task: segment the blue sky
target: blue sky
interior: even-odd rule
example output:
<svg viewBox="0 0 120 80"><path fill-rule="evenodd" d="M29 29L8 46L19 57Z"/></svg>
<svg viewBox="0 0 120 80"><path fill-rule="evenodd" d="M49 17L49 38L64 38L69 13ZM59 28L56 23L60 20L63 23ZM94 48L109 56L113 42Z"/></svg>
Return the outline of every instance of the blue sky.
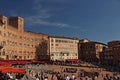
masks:
<svg viewBox="0 0 120 80"><path fill-rule="evenodd" d="M54 35L64 36L71 37L76 37L80 39L87 38L93 41L96 41L106 43L112 40L120 40L120 0L1 0L0 5L0 14L8 17L13 16L20 16L24 18L25 20L25 30L29 30L30 31L44 33Z"/></svg>

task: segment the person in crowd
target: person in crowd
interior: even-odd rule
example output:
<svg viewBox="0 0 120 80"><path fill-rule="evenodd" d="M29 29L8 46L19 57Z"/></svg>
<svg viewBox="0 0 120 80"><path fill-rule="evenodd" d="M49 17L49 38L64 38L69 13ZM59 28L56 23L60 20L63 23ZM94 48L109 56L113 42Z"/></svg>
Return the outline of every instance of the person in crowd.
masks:
<svg viewBox="0 0 120 80"><path fill-rule="evenodd" d="M36 80L40 80L39 77L36 77Z"/></svg>
<svg viewBox="0 0 120 80"><path fill-rule="evenodd" d="M70 80L70 78L67 74L66 80Z"/></svg>
<svg viewBox="0 0 120 80"><path fill-rule="evenodd" d="M87 76L85 76L85 80L88 80L89 77Z"/></svg>
<svg viewBox="0 0 120 80"><path fill-rule="evenodd" d="M58 80L62 80L62 78L60 72L58 72L56 76Z"/></svg>
<svg viewBox="0 0 120 80"><path fill-rule="evenodd" d="M66 80L67 76L68 75L64 74L64 80Z"/></svg>
<svg viewBox="0 0 120 80"><path fill-rule="evenodd" d="M75 80L75 75L73 74L72 73L71 80Z"/></svg>
<svg viewBox="0 0 120 80"><path fill-rule="evenodd" d="M48 77L46 73L44 76L44 80L48 80Z"/></svg>

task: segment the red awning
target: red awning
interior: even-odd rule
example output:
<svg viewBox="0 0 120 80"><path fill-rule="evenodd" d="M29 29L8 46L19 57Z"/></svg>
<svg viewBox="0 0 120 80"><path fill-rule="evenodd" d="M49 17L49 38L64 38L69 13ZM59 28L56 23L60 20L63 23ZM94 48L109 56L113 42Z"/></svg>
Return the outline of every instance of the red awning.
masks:
<svg viewBox="0 0 120 80"><path fill-rule="evenodd" d="M45 63L45 61L43 61L33 60L32 63Z"/></svg>
<svg viewBox="0 0 120 80"><path fill-rule="evenodd" d="M11 64L7 62L2 62L1 60L0 65L1 66L11 66Z"/></svg>
<svg viewBox="0 0 120 80"><path fill-rule="evenodd" d="M16 73L25 74L26 72L24 69L18 68L6 67L7 68L3 67L5 68L0 68L0 71L3 73Z"/></svg>
<svg viewBox="0 0 120 80"><path fill-rule="evenodd" d="M0 61L0 65L6 65L19 64L27 64L32 63L28 61L16 60L14 61Z"/></svg>
<svg viewBox="0 0 120 80"><path fill-rule="evenodd" d="M66 61L71 62L79 62L81 60L77 59L69 59Z"/></svg>

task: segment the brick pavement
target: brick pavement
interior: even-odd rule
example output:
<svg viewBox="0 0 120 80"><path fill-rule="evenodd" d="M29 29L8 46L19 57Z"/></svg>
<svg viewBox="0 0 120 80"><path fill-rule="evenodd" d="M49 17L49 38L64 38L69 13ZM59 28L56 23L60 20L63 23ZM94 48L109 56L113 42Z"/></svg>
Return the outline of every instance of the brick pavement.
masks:
<svg viewBox="0 0 120 80"><path fill-rule="evenodd" d="M48 65L44 66L44 64L41 68L41 66L34 67L37 69L39 68L46 69L53 70L57 72L60 72L62 76L65 74L69 75L70 76L73 74L76 76L77 80L80 80L79 77L78 73L82 70L81 69L86 71L89 72L96 71L100 71L96 68L92 68L84 67L77 67L67 66L53 65ZM77 68L77 72L75 73L70 73L64 72L65 67L66 68ZM112 72L106 71L101 71L100 73L104 75L107 73L108 74L112 75ZM104 77L100 76L95 80L103 80L103 78ZM51 76L52 75L48 74L47 75L49 79L47 80L51 80ZM54 75L54 80L58 80L57 79ZM82 80L85 80L85 77L82 77ZM91 78L88 80L93 80ZM39 70L38 69L38 71L39 71ZM120 76L120 75L119 74L119 76Z"/></svg>

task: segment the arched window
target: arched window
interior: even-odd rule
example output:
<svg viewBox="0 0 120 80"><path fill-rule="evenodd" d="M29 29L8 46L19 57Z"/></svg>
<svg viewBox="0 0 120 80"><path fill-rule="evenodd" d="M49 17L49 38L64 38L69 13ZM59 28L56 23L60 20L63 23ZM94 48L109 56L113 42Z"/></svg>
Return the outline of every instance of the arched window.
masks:
<svg viewBox="0 0 120 80"><path fill-rule="evenodd" d="M5 55L5 49L3 49L2 54L3 55Z"/></svg>

